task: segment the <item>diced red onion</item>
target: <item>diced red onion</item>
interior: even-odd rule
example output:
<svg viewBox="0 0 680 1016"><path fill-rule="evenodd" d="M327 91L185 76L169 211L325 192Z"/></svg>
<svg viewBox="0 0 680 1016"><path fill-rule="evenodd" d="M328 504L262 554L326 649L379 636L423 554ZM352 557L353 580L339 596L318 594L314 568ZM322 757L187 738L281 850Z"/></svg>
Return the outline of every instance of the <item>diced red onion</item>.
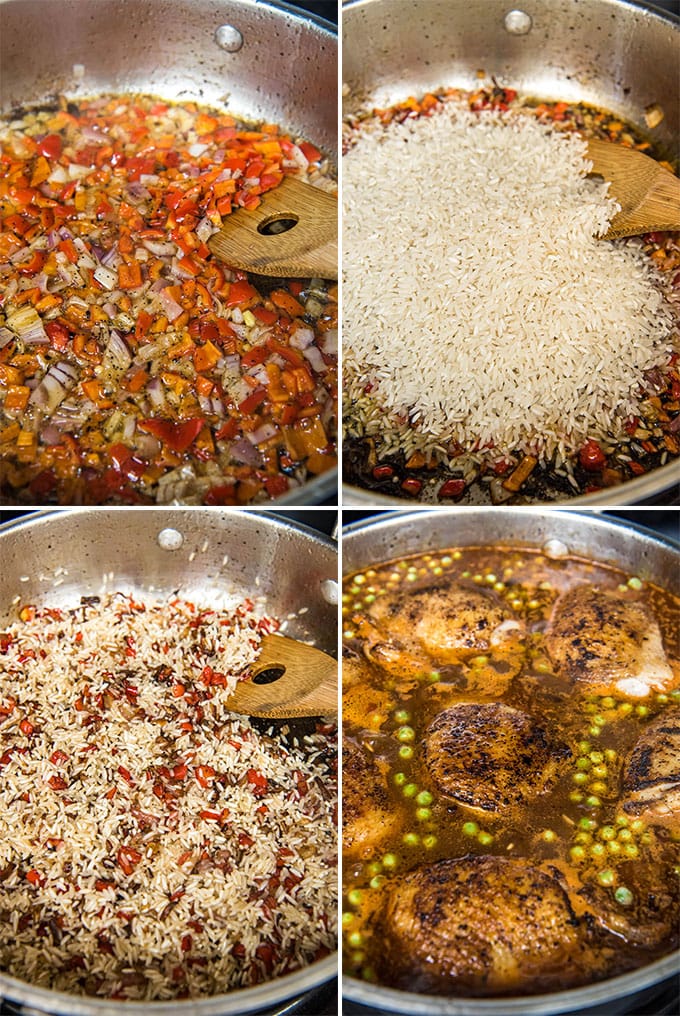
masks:
<svg viewBox="0 0 680 1016"><path fill-rule="evenodd" d="M165 399L164 388L160 378L154 377L147 383L146 392L150 401L154 408L159 409L165 405Z"/></svg>
<svg viewBox="0 0 680 1016"><path fill-rule="evenodd" d="M117 243L115 244L100 258L102 265L109 267L116 267L121 263L122 259L119 252Z"/></svg>
<svg viewBox="0 0 680 1016"><path fill-rule="evenodd" d="M322 334L319 341L323 348L323 352L327 355L332 356L338 356L338 329L329 329L328 331Z"/></svg>
<svg viewBox="0 0 680 1016"><path fill-rule="evenodd" d="M115 289L118 283L118 274L113 269L106 266L102 263L93 271L93 278L105 289L109 291Z"/></svg>
<svg viewBox="0 0 680 1016"><path fill-rule="evenodd" d="M673 433L677 433L680 429L680 414L678 414L671 422L669 426L669 431Z"/></svg>
<svg viewBox="0 0 680 1016"><path fill-rule="evenodd" d="M298 327L291 333L290 340L290 345L295 348L302 350L304 350L314 342L315 335L313 329L306 327Z"/></svg>
<svg viewBox="0 0 680 1016"><path fill-rule="evenodd" d="M67 362L61 362L51 366L28 400L33 405L51 414L67 395L69 390L76 382L78 375L77 369Z"/></svg>
<svg viewBox="0 0 680 1016"><path fill-rule="evenodd" d="M247 465L258 466L261 462L261 457L257 448L248 439L242 438L233 443L230 448L230 454L236 461Z"/></svg>
<svg viewBox="0 0 680 1016"><path fill-rule="evenodd" d="M223 358L225 372L230 375L239 374L240 370L240 356L237 354L229 354Z"/></svg>
<svg viewBox="0 0 680 1016"><path fill-rule="evenodd" d="M165 290L162 290L159 294L159 299L162 305L163 309L169 320L171 322L175 320L183 313L183 309L172 297L167 294Z"/></svg>
<svg viewBox="0 0 680 1016"><path fill-rule="evenodd" d="M49 340L40 317L34 308L24 306L7 318L7 324L26 345L49 344Z"/></svg>
<svg viewBox="0 0 680 1016"><path fill-rule="evenodd" d="M48 446L59 444L62 437L62 432L51 420L42 430L40 434L40 439L42 443Z"/></svg>
<svg viewBox="0 0 680 1016"><path fill-rule="evenodd" d="M132 356L128 346L118 331L112 329L110 333L109 339L104 356L104 365L109 366L122 371L127 370L132 361Z"/></svg>
<svg viewBox="0 0 680 1016"><path fill-rule="evenodd" d="M316 373L323 374L326 370L326 366L321 353L316 346L313 345L303 350L303 354L309 362Z"/></svg>
<svg viewBox="0 0 680 1016"><path fill-rule="evenodd" d="M73 242L76 249L79 255L77 263L79 268L94 268L97 263L91 254L82 238L76 238Z"/></svg>
<svg viewBox="0 0 680 1016"><path fill-rule="evenodd" d="M167 288L171 284L168 280L163 278L159 278L149 287L149 292L153 294L160 293L163 289ZM174 250L174 244L173 247Z"/></svg>
<svg viewBox="0 0 680 1016"><path fill-rule="evenodd" d="M211 409L213 414L219 417L224 417L225 413L224 406L221 399L215 396L213 396L210 401L211 401Z"/></svg>
<svg viewBox="0 0 680 1016"><path fill-rule="evenodd" d="M253 444L259 444L269 439L278 433L277 427L270 423L264 423L254 431L247 433L246 438Z"/></svg>
<svg viewBox="0 0 680 1016"><path fill-rule="evenodd" d="M253 368L251 372L251 376L255 378L262 384L266 386L269 382L269 377L267 373L266 369L262 363Z"/></svg>
<svg viewBox="0 0 680 1016"><path fill-rule="evenodd" d="M67 227L63 226L59 230L59 235L62 240L72 239L72 233Z"/></svg>

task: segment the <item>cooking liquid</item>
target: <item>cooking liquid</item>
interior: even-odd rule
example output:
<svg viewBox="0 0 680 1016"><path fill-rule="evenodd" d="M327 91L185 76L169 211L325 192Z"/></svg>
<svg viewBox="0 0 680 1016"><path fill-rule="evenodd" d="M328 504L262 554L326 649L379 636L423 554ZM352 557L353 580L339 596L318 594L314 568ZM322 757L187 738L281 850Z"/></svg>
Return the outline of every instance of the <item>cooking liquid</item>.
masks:
<svg viewBox="0 0 680 1016"><path fill-rule="evenodd" d="M614 894L623 888L635 894L658 886L659 858L669 890L680 871L680 849L667 829L654 829L625 815L617 806L623 765L640 734L653 717L677 704L680 693L651 694L642 701L572 692L567 682L555 674L543 646L544 633L553 603L561 592L584 583L615 591L626 601L646 601L659 623L667 655L679 644L680 599L611 567L574 557L554 560L537 551L496 548L466 548L410 557L347 576L343 584L344 646L349 665L343 666L343 720L345 741L372 755L385 778L399 825L368 857L343 857L344 969L348 975L376 981L374 961L383 946L379 935L372 934L372 918L393 878L420 865L471 854L524 858L533 866L548 862L561 872L577 916L585 910L575 892L588 886L624 928L631 906L619 904ZM530 713L554 736L567 744L573 753L565 772L550 791L535 798L528 807L507 808L497 815L466 808L439 792L424 763L422 741L434 716L457 703L500 701ZM419 677L391 675L366 659L357 630L369 604L384 593L423 589L444 582L469 588L493 589L528 628L522 670L501 694L509 664L493 649L463 665L433 667ZM632 942L621 929L616 935L602 932L608 977L638 967L665 954L677 944L672 936L653 946ZM413 729L411 758L397 734L406 725ZM361 680L352 681L351 657L361 658ZM433 799L424 810L418 798L424 791ZM600 835L603 828L607 837L614 828L617 848ZM404 787L415 784L417 791L405 798ZM389 639L389 630L382 621L380 627Z"/></svg>

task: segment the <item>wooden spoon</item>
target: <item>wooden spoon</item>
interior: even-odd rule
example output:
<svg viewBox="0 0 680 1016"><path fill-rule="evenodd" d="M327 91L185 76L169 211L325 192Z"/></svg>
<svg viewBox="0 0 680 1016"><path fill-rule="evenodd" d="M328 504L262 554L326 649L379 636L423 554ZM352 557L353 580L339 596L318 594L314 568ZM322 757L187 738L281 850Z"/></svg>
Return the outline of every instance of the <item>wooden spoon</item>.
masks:
<svg viewBox="0 0 680 1016"><path fill-rule="evenodd" d="M680 180L650 157L639 151L614 143L591 139L588 143L588 158L593 164L592 174L598 175L610 182L609 195L615 198L621 206L621 211L614 216L607 231L601 238L610 239L666 230L680 230Z"/></svg>
<svg viewBox="0 0 680 1016"><path fill-rule="evenodd" d="M260 653L249 680L240 682L227 703L231 710L246 715L271 718L332 715L338 712L338 662L325 652L284 636L268 635L262 639Z"/></svg>
<svg viewBox="0 0 680 1016"><path fill-rule="evenodd" d="M210 237L208 245L213 254L231 266L258 274L271 276L334 279L338 278L338 207L336 197L293 177L285 177L280 185L264 195L260 206L256 210L238 209L225 219L219 232ZM293 225L285 231L269 233L270 228L276 229L288 223Z"/></svg>

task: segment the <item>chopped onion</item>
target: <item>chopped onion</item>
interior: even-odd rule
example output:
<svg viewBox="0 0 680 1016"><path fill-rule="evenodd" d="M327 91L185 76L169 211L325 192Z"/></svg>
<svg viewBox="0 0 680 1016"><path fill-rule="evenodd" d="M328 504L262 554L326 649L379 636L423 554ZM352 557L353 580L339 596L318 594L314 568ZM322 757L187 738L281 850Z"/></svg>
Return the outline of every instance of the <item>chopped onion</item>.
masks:
<svg viewBox="0 0 680 1016"><path fill-rule="evenodd" d="M208 218L204 217L197 226L195 232L201 242L206 242L212 235L215 228Z"/></svg>
<svg viewBox="0 0 680 1016"><path fill-rule="evenodd" d="M261 456L257 448L247 439L242 438L230 445L230 454L236 461L244 464L256 466L261 464Z"/></svg>
<svg viewBox="0 0 680 1016"><path fill-rule="evenodd" d="M177 248L175 243L168 241L145 240L144 242L144 246L157 257L171 256L176 253ZM153 286L151 291L159 291L157 290L153 290ZM161 282L166 280L157 280ZM166 287L158 287L162 288Z"/></svg>
<svg viewBox="0 0 680 1016"><path fill-rule="evenodd" d="M109 267L116 267L121 263L122 259L119 252L117 243L116 243L100 258L102 265Z"/></svg>
<svg viewBox="0 0 680 1016"><path fill-rule="evenodd" d="M313 345L303 350L303 354L310 364L315 372L321 374L325 372L326 366L321 353L316 346Z"/></svg>
<svg viewBox="0 0 680 1016"><path fill-rule="evenodd" d="M9 329L5 327L0 327L0 350L9 344L15 337L13 332Z"/></svg>
<svg viewBox="0 0 680 1016"><path fill-rule="evenodd" d="M203 143L194 143L189 147L188 152L192 157L199 157L209 148L209 144Z"/></svg>
<svg viewBox="0 0 680 1016"><path fill-rule="evenodd" d="M93 273L93 278L104 288L110 291L116 288L118 281L118 274L113 269L106 267L103 263L97 267Z"/></svg>
<svg viewBox="0 0 680 1016"><path fill-rule="evenodd" d="M78 374L77 369L67 362L60 362L50 367L48 371L30 396L29 403L51 414L64 399L77 380Z"/></svg>
<svg viewBox="0 0 680 1016"><path fill-rule="evenodd" d="M105 369L107 368L122 371L127 370L132 361L132 355L126 343L120 334L115 329L111 329L110 335L103 359L103 365Z"/></svg>
<svg viewBox="0 0 680 1016"><path fill-rule="evenodd" d="M93 172L93 167L84 166L72 163L68 167L68 175L72 181L83 178L89 175Z"/></svg>
<svg viewBox="0 0 680 1016"><path fill-rule="evenodd" d="M97 263L89 251L84 241L80 238L76 238L73 242L75 247L79 255L77 262L79 268L95 268Z"/></svg>
<svg viewBox="0 0 680 1016"><path fill-rule="evenodd" d="M311 328L305 327L298 327L291 333L290 340L290 345L298 349L303 350L313 343L315 337L314 332Z"/></svg>
<svg viewBox="0 0 680 1016"><path fill-rule="evenodd" d="M55 445L61 441L62 433L60 429L51 420L42 430L40 434L40 439L42 443L48 446Z"/></svg>
<svg viewBox="0 0 680 1016"><path fill-rule="evenodd" d="M7 317L7 324L26 345L43 344L49 344L49 339L45 331L41 318L33 307L24 306Z"/></svg>
<svg viewBox="0 0 680 1016"><path fill-rule="evenodd" d="M164 311L171 323L183 313L182 307L170 296L163 289L158 295Z"/></svg>
<svg viewBox="0 0 680 1016"><path fill-rule="evenodd" d="M164 387L159 377L154 377L147 383L146 392L151 403L155 409L161 409L165 404L165 396Z"/></svg>
<svg viewBox="0 0 680 1016"><path fill-rule="evenodd" d="M124 420L122 431L122 439L125 443L131 441L134 435L136 428L136 420L134 415L130 414L126 414Z"/></svg>
<svg viewBox="0 0 680 1016"><path fill-rule="evenodd" d="M327 355L334 356L338 355L338 329L330 329L321 335L320 342L323 348L323 352Z"/></svg>
<svg viewBox="0 0 680 1016"><path fill-rule="evenodd" d="M57 165L49 175L48 180L51 183L58 183L62 184L67 182L69 179L68 173L64 167Z"/></svg>
<svg viewBox="0 0 680 1016"><path fill-rule="evenodd" d="M278 433L277 427L270 423L265 423L255 430L247 433L246 438L253 444L259 444L269 439Z"/></svg>

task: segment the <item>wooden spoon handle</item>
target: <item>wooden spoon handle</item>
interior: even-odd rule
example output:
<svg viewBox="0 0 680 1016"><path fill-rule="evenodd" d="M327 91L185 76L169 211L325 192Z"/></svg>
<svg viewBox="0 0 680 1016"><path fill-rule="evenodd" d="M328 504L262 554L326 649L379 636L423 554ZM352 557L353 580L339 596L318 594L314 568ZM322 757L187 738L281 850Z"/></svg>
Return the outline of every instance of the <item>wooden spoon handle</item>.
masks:
<svg viewBox="0 0 680 1016"><path fill-rule="evenodd" d="M259 657L252 670L252 679L240 683L228 701L229 709L246 715L275 718L333 715L338 712L338 662L323 651L286 637L274 635L263 638ZM284 673L270 683L258 684L257 679L266 673L270 677L280 669Z"/></svg>

